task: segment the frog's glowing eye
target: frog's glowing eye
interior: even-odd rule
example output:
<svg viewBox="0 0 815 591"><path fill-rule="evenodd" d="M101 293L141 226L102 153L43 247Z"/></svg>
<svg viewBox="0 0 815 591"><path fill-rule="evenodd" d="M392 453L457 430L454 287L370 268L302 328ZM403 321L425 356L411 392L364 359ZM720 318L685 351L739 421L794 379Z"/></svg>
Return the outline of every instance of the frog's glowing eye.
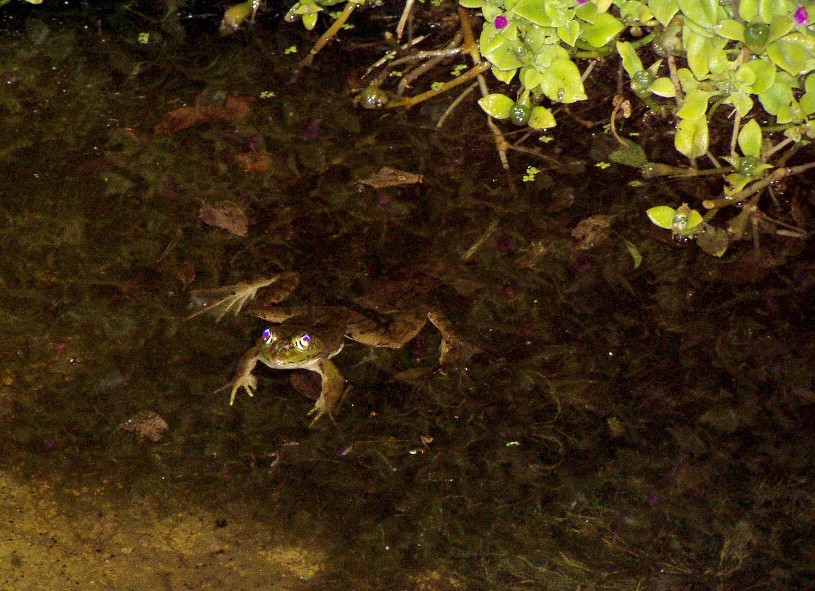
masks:
<svg viewBox="0 0 815 591"><path fill-rule="evenodd" d="M300 351L307 351L311 346L312 342L312 338L306 332L300 335L293 338L292 341L293 346Z"/></svg>
<svg viewBox="0 0 815 591"><path fill-rule="evenodd" d="M261 337L264 343L268 345L269 344L275 340L275 338L270 328L266 328L262 333Z"/></svg>

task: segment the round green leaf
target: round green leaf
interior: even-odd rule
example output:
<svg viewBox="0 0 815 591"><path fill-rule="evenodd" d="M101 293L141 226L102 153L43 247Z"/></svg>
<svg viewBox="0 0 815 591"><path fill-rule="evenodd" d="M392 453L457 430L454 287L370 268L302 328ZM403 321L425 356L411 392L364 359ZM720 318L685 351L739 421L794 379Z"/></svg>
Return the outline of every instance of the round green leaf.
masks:
<svg viewBox="0 0 815 591"><path fill-rule="evenodd" d="M565 43L570 46L574 46L577 39L580 33L580 25L575 19L564 25L557 28L557 33L559 38Z"/></svg>
<svg viewBox="0 0 815 591"><path fill-rule="evenodd" d="M741 66L736 72L735 78L741 86L751 86L755 83L756 79L755 71L750 68L744 67L746 66Z"/></svg>
<svg viewBox="0 0 815 591"><path fill-rule="evenodd" d="M760 157L748 156L744 156L739 163L739 173L749 178L750 179L761 178L766 170L772 168L772 166L761 161Z"/></svg>
<svg viewBox="0 0 815 591"><path fill-rule="evenodd" d="M684 15L704 28L711 29L718 23L718 13L719 5L717 0L677 0L677 4Z"/></svg>
<svg viewBox="0 0 815 591"><path fill-rule="evenodd" d="M634 78L637 73L644 70L644 67L632 44L628 42L616 42L617 54L621 57L623 67L630 78Z"/></svg>
<svg viewBox="0 0 815 591"><path fill-rule="evenodd" d="M684 229L685 232L691 232L695 230L704 220L700 213L694 209L690 211L686 225Z"/></svg>
<svg viewBox="0 0 815 591"><path fill-rule="evenodd" d="M655 17L663 26L667 25L679 10L676 0L650 0L648 4Z"/></svg>
<svg viewBox="0 0 815 591"><path fill-rule="evenodd" d="M544 75L540 85L540 91L551 100L563 103L571 103L587 99L580 74L576 65L570 59L557 59L552 62L549 68L540 72Z"/></svg>
<svg viewBox="0 0 815 591"><path fill-rule="evenodd" d="M786 15L781 15L772 19L770 23L770 32L768 41L772 42L788 34L795 27L795 23L794 19Z"/></svg>
<svg viewBox="0 0 815 591"><path fill-rule="evenodd" d="M767 52L768 57L779 67L793 75L797 75L801 73L805 70L810 54L801 44L787 41L782 38L768 45Z"/></svg>
<svg viewBox="0 0 815 591"><path fill-rule="evenodd" d="M539 26L546 27L562 26L566 22L572 19L561 16L560 22L554 21L546 9L545 3L534 0L519 0L511 9L511 11ZM557 18L558 14L556 10L554 13Z"/></svg>
<svg viewBox="0 0 815 591"><path fill-rule="evenodd" d="M743 117L749 113L753 106L754 102L750 95L744 92L735 92L730 96L730 100L740 115Z"/></svg>
<svg viewBox="0 0 815 591"><path fill-rule="evenodd" d="M478 100L479 106L490 116L497 119L507 119L510 115L512 109L515 103L514 99L502 94L490 94Z"/></svg>
<svg viewBox="0 0 815 591"><path fill-rule="evenodd" d="M758 13L758 4L759 0L741 0L738 4L738 10L739 14L744 21L749 22L753 21Z"/></svg>
<svg viewBox="0 0 815 591"><path fill-rule="evenodd" d="M672 81L667 77L662 77L655 80L648 88L650 92L660 97L671 98L676 96L676 89Z"/></svg>
<svg viewBox="0 0 815 591"><path fill-rule="evenodd" d="M728 175L725 177L726 185L724 191L726 195L732 195L740 191L749 183L753 180L751 177L740 173L733 173Z"/></svg>
<svg viewBox="0 0 815 591"><path fill-rule="evenodd" d="M677 72L677 78L679 81L682 89L687 93L693 92L699 87L699 83L688 68L680 68Z"/></svg>
<svg viewBox="0 0 815 591"><path fill-rule="evenodd" d="M808 92L803 95L800 100L799 103L802 110L806 116L812 115L815 111L815 92Z"/></svg>
<svg viewBox="0 0 815 591"><path fill-rule="evenodd" d="M557 60L563 59L570 60L570 57L567 51L558 44L544 44L540 49L536 51L535 58L535 65L539 72L543 73L547 69Z"/></svg>
<svg viewBox="0 0 815 591"><path fill-rule="evenodd" d="M754 59L744 64L742 68L751 70L755 74L755 79L751 86L750 91L755 94L759 94L766 91L774 84L776 76L776 66L766 58Z"/></svg>
<svg viewBox="0 0 815 591"><path fill-rule="evenodd" d="M783 15L788 9L791 13L798 4L797 0L794 3L790 2L775 0L759 0L758 7L759 16L762 21L766 23L771 23L776 16Z"/></svg>
<svg viewBox="0 0 815 591"><path fill-rule="evenodd" d="M781 108L776 116L776 123L781 124L790 123L797 120L803 119L803 112L800 108L797 101L793 100L789 105L786 105Z"/></svg>
<svg viewBox="0 0 815 591"><path fill-rule="evenodd" d="M743 155L759 158L763 135L759 124L752 118L748 123L743 126L738 135L738 145Z"/></svg>
<svg viewBox="0 0 815 591"><path fill-rule="evenodd" d="M305 29L311 31L315 26L318 19L318 12L307 13L302 15L301 19Z"/></svg>
<svg viewBox="0 0 815 591"><path fill-rule="evenodd" d="M548 129L553 127L556 125L556 121L550 109L543 107L537 106L532 108L531 116L528 121L529 128L538 129Z"/></svg>
<svg viewBox="0 0 815 591"><path fill-rule="evenodd" d="M679 56L684 54L683 39L683 31L684 19L677 16L672 19L665 27L653 40L651 44L652 48L656 54L662 57Z"/></svg>
<svg viewBox="0 0 815 591"><path fill-rule="evenodd" d="M647 5L637 0L622 0L619 6L621 20L628 26L641 25L653 19L653 13Z"/></svg>
<svg viewBox="0 0 815 591"><path fill-rule="evenodd" d="M676 211L675 209L668 206L657 206L647 210L646 213L651 221L656 225L667 230L671 228Z"/></svg>
<svg viewBox="0 0 815 591"><path fill-rule="evenodd" d="M543 5L546 13L549 17L554 27L563 26L575 18L575 9L576 3L561 0L557 1L550 0L546 2L540 2L540 0L520 0L520 3L526 2L537 5Z"/></svg>
<svg viewBox="0 0 815 591"><path fill-rule="evenodd" d="M598 4L591 2L585 2L585 3L577 5L575 13L578 18L588 23L592 23L595 21L597 14L602 11L598 11Z"/></svg>
<svg viewBox="0 0 815 591"><path fill-rule="evenodd" d="M744 41L745 28L743 23L732 19L728 19L722 21L715 26L714 30L718 35L727 39L739 41Z"/></svg>
<svg viewBox="0 0 815 591"><path fill-rule="evenodd" d="M507 16L504 9L500 6L489 3L482 6L482 14L486 23L490 25L492 31L497 32L499 31L493 26L496 18L502 15L506 17ZM506 33L509 29L509 27L501 30L501 33ZM510 27L514 24L512 20L510 20Z"/></svg>
<svg viewBox="0 0 815 591"><path fill-rule="evenodd" d="M521 68L520 76L520 80L524 87L524 88L531 89L537 87L540 83L542 79L542 75L535 68L529 67Z"/></svg>
<svg viewBox="0 0 815 591"><path fill-rule="evenodd" d="M689 68L698 80L704 80L708 75L710 71L710 62L711 52L715 49L708 38L699 35L685 28L683 32L683 41L686 53Z"/></svg>
<svg viewBox="0 0 815 591"><path fill-rule="evenodd" d="M605 46L609 43L623 30L624 26L619 20L610 14L606 13L602 13L597 15L595 22L586 26L582 33L581 38L587 42L593 47L597 48Z"/></svg>
<svg viewBox="0 0 815 591"><path fill-rule="evenodd" d="M782 109L789 106L793 98L793 94L789 84L779 76L777 76L774 84L764 92L759 94L758 98L764 109L771 115L778 115Z"/></svg>
<svg viewBox="0 0 815 591"><path fill-rule="evenodd" d="M509 84L513 78L517 69L505 70L501 70L495 67L492 67L491 70L495 78L501 82L505 84Z"/></svg>
<svg viewBox="0 0 815 591"><path fill-rule="evenodd" d="M707 120L703 117L696 119L681 119L678 124L675 136L675 148L681 153L690 159L694 159L703 155L708 151L709 145L709 134Z"/></svg>
<svg viewBox="0 0 815 591"><path fill-rule="evenodd" d="M492 64L499 69L504 71L513 70L523 65L516 55L515 46L518 42L511 39L512 32L518 32L513 28L509 31L497 31L493 25L486 23L483 28L479 41L479 46L482 54Z"/></svg>
<svg viewBox="0 0 815 591"><path fill-rule="evenodd" d="M715 93L696 89L687 94L683 103L676 115L681 119L686 119L693 120L703 118L707 112L708 100Z"/></svg>

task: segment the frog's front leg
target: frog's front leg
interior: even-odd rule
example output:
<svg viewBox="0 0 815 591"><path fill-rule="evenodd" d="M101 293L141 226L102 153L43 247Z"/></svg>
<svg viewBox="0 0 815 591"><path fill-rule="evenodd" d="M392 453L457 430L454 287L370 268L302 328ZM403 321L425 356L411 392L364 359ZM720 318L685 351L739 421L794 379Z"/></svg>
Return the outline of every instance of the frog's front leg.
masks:
<svg viewBox="0 0 815 591"><path fill-rule="evenodd" d="M230 406L234 403L237 393L240 388L244 389L250 397L254 395L254 392L257 386L257 378L252 373L257 363L260 359L257 347L255 346L245 352L240 359L237 366L232 380L228 383L216 391L216 393L231 387Z"/></svg>
<svg viewBox="0 0 815 591"><path fill-rule="evenodd" d="M319 397L313 408L309 411L308 416L315 415L310 424L312 427L322 416L327 415L333 418L332 413L336 405L339 401L343 393L344 387L344 379L335 364L327 359L322 359L313 366L307 368L320 374L321 378L321 392Z"/></svg>

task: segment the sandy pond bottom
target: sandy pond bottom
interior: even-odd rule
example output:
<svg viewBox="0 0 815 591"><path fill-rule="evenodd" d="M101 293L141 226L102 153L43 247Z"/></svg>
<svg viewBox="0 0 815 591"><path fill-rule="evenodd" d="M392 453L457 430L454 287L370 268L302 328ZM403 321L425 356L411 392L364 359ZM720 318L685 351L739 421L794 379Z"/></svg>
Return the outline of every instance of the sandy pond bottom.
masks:
<svg viewBox="0 0 815 591"><path fill-rule="evenodd" d="M152 494L113 501L101 485L97 490L66 488L59 490L45 479L22 481L7 471L0 474L0 590L116 589L123 591L141 589L256 589L277 590L300 589L318 574L327 553L318 548L283 541L267 527L230 508L204 508L192 505L169 508L166 501Z"/></svg>

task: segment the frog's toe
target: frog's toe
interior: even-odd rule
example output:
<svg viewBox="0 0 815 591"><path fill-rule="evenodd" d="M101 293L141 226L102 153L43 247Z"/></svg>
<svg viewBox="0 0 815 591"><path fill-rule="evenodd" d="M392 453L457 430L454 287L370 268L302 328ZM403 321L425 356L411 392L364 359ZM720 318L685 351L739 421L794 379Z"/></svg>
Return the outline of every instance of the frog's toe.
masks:
<svg viewBox="0 0 815 591"><path fill-rule="evenodd" d="M462 368L467 364L472 356L482 352L481 349L459 338L454 339L444 338L441 343L440 350L440 364L445 367Z"/></svg>
<svg viewBox="0 0 815 591"><path fill-rule="evenodd" d="M240 388L243 388L250 397L253 397L257 386L257 378L251 374L237 379L233 382L230 399L230 407L234 404L235 399Z"/></svg>
<svg viewBox="0 0 815 591"><path fill-rule="evenodd" d="M314 416L309 424L309 427L313 427L323 416L327 416L333 420L332 408L327 404L323 398L320 398L312 409L307 414L308 417Z"/></svg>

